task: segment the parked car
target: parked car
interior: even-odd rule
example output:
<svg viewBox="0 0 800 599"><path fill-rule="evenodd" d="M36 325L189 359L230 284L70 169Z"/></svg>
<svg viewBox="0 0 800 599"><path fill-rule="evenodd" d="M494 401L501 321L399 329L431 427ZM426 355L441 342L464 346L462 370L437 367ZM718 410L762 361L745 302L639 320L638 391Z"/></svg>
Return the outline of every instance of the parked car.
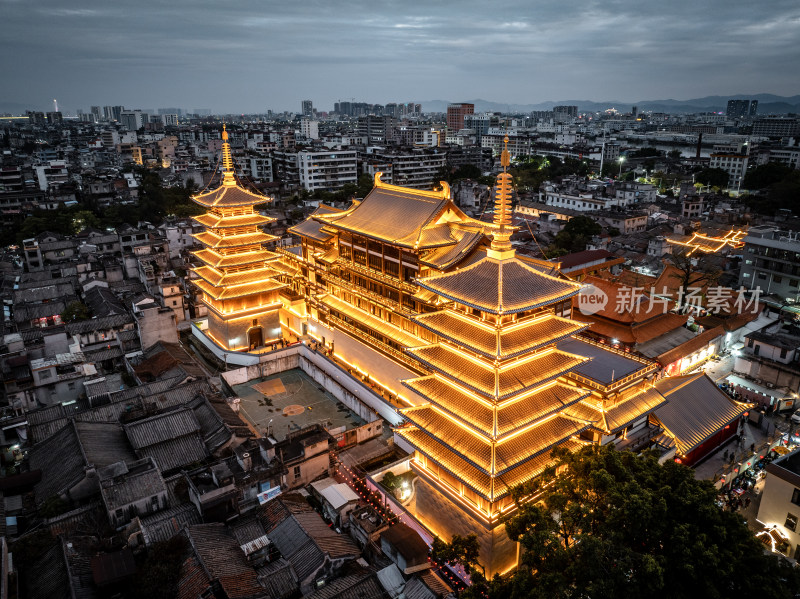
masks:
<svg viewBox="0 0 800 599"><path fill-rule="evenodd" d="M799 409L792 414L791 419L792 423L796 424L800 424L800 409Z"/></svg>

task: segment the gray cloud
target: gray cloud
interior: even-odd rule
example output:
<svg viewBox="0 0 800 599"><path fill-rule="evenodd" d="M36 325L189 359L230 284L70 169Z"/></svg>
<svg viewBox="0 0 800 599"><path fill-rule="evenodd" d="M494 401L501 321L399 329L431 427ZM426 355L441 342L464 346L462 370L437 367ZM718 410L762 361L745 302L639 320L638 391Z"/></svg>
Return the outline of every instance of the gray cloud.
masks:
<svg viewBox="0 0 800 599"><path fill-rule="evenodd" d="M179 0L168 3L147 0L122 6L103 0L73 0L67 5L57 0L0 1L4 23L0 46L1 101L42 105L54 96L66 108L100 105L206 107L219 111L297 110L302 98L311 98L320 109L329 109L338 98L376 102L482 98L511 103L528 103L554 99L628 99L686 98L717 94L768 92L789 95L800 92L795 72L800 52L800 7L795 0L775 0L757 5L739 0L644 2L625 0L578 2L549 0L497 2L427 0L409 3L354 0L346 3L312 0L303 3L244 0L227 3Z"/></svg>

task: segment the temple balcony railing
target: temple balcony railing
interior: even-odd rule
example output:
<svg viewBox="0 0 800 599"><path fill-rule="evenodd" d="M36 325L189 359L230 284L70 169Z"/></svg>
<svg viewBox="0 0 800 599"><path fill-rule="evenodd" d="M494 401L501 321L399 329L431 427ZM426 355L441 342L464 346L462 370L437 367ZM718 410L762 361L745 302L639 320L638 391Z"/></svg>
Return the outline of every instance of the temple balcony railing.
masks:
<svg viewBox="0 0 800 599"><path fill-rule="evenodd" d="M327 318L330 323L350 334L366 342L380 351L405 364L411 367L417 372L421 369L420 363L403 352L384 343L375 337L367 333L331 314L327 314Z"/></svg>
<svg viewBox="0 0 800 599"><path fill-rule="evenodd" d="M418 291L417 286L413 284L385 274L379 271L374 270L343 258L338 258L337 264L352 271L382 282L393 287L397 288L412 294Z"/></svg>
<svg viewBox="0 0 800 599"><path fill-rule="evenodd" d="M300 247L300 244L294 244L296 245L284 246L276 246L273 250L275 253L283 255L291 260L300 264L308 265L308 261L303 258L301 254L298 254L290 250L289 248L295 248Z"/></svg>
<svg viewBox="0 0 800 599"><path fill-rule="evenodd" d="M626 439L620 441L615 445L617 450L638 451L645 449L650 446L653 439L665 430L661 427L656 425L648 424L648 425L628 435Z"/></svg>
<svg viewBox="0 0 800 599"><path fill-rule="evenodd" d="M340 286L350 292L372 300L391 309L395 312L410 319L418 313L404 306L399 302L384 296L355 285L351 282L331 273L327 275L327 282Z"/></svg>

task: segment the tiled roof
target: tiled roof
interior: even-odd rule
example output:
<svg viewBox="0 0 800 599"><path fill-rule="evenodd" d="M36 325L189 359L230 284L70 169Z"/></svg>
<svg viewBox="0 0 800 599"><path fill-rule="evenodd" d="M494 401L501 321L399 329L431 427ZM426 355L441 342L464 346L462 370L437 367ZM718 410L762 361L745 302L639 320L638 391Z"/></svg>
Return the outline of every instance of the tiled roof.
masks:
<svg viewBox="0 0 800 599"><path fill-rule="evenodd" d="M281 558L256 569L259 581L266 590L271 599L286 599L298 592L299 587L297 577L291 565L287 560Z"/></svg>
<svg viewBox="0 0 800 599"><path fill-rule="evenodd" d="M450 202L444 198L417 193L412 189L387 189L375 187L360 204L345 211L334 214L315 214L312 218L318 220L328 227L344 230L405 247L415 247L419 234Z"/></svg>
<svg viewBox="0 0 800 599"><path fill-rule="evenodd" d="M388 599L389 597L380 584L375 572L366 572L346 575L332 581L313 593L304 596L304 599Z"/></svg>
<svg viewBox="0 0 800 599"><path fill-rule="evenodd" d="M488 500L492 501L492 489L490 476L467 461L460 455L454 451L446 444L436 441L423 431L415 427L404 427L396 429L396 433L405 439L416 449L431 459L470 488Z"/></svg>
<svg viewBox="0 0 800 599"><path fill-rule="evenodd" d="M220 268L240 266L268 261L275 260L280 256L272 252L259 248L254 248L250 251L226 255L219 254L213 250L205 248L191 253L203 262L216 268Z"/></svg>
<svg viewBox="0 0 800 599"><path fill-rule="evenodd" d="M667 401L656 388L649 387L638 389L633 393L625 393L621 402L606 409L605 417L608 432L620 430L645 414L649 413L664 405Z"/></svg>
<svg viewBox="0 0 800 599"><path fill-rule="evenodd" d="M108 511L112 512L118 508L126 506L141 499L145 499L162 493L166 494L166 487L163 479L157 467L148 461L140 464L132 465L130 469L123 473L110 473L100 472L101 488L101 494Z"/></svg>
<svg viewBox="0 0 800 599"><path fill-rule="evenodd" d="M506 359L534 350L579 332L588 325L555 316L551 314L543 318L530 319L503 325L499 332L495 326L456 311L447 310L419 315L414 320L423 327L462 346L466 347L491 359Z"/></svg>
<svg viewBox="0 0 800 599"><path fill-rule="evenodd" d="M230 207L249 206L262 204L272 201L272 198L254 193L237 186L221 185L215 189L201 194L194 195L191 199L198 204L207 207Z"/></svg>
<svg viewBox="0 0 800 599"><path fill-rule="evenodd" d="M699 350L707 345L715 339L725 334L725 329L721 325L714 328L703 332L691 339L664 353L657 357L657 361L663 366L667 366L672 363Z"/></svg>
<svg viewBox="0 0 800 599"><path fill-rule="evenodd" d="M438 248L425 252L420 257L420 262L438 269L443 270L450 268L467 256L484 237L483 231L461 231L454 229L452 233L459 237L458 242L452 245Z"/></svg>
<svg viewBox="0 0 800 599"><path fill-rule="evenodd" d="M239 215L222 215L209 212L199 216L191 217L199 224L209 228L223 228L246 227L260 226L275 221L275 219L255 212L249 214Z"/></svg>
<svg viewBox="0 0 800 599"><path fill-rule="evenodd" d="M427 366L488 398L503 399L511 396L525 389L539 385L562 375L588 359L556 350L546 350L530 358L521 359L496 369L490 364L472 360L465 355L443 344L407 349L408 353Z"/></svg>
<svg viewBox="0 0 800 599"><path fill-rule="evenodd" d="M212 588L211 579L205 571L196 556L192 555L185 560L181 566L178 578L178 584L177 599L197 599L205 593L213 593Z"/></svg>
<svg viewBox="0 0 800 599"><path fill-rule="evenodd" d="M506 435L531 422L548 415L554 411L559 410L574 404L586 396L586 392L568 385L555 384L520 400L512 400L501 404L497 417L498 435Z"/></svg>
<svg viewBox="0 0 800 599"><path fill-rule="evenodd" d="M187 535L198 558L206 571L214 581L218 581L224 592L226 597L230 599L249 599L262 598L266 599L267 595L259 583L255 571L247 561L245 556L231 534L222 523L192 525L187 528Z"/></svg>
<svg viewBox="0 0 800 599"><path fill-rule="evenodd" d="M200 523L201 519L193 503L184 503L175 507L160 511L152 515L140 518L141 528L146 546L167 540L179 533L184 526Z"/></svg>
<svg viewBox="0 0 800 599"><path fill-rule="evenodd" d="M239 285L247 283L258 282L270 278L279 274L277 270L268 266L266 264L247 270L233 272L219 271L208 266L202 266L194 269L194 272L200 277L215 287L226 285Z"/></svg>
<svg viewBox="0 0 800 599"><path fill-rule="evenodd" d="M753 405L752 404L738 403L718 388L714 382L703 373L665 378L655 383L655 388L667 399L667 403L655 410L655 416L677 443L678 451L681 455L686 455L724 427L732 423Z"/></svg>
<svg viewBox="0 0 800 599"><path fill-rule="evenodd" d="M216 287L201 278L192 282L205 293L216 300L220 300L229 299L271 291L280 290L288 285L272 279L233 286L228 286Z"/></svg>
<svg viewBox="0 0 800 599"><path fill-rule="evenodd" d="M219 249L229 249L238 247L253 246L257 246L275 240L276 237L259 231L249 232L245 234L241 234L226 236L219 236L209 231L193 234L194 238L205 246L210 248Z"/></svg>
<svg viewBox="0 0 800 599"><path fill-rule="evenodd" d="M36 560L29 564L21 564L24 584L27 595L30 599L72 599L72 592L64 553L61 542L57 541L55 545Z"/></svg>
<svg viewBox="0 0 800 599"><path fill-rule="evenodd" d="M66 329L70 335L83 334L93 331L101 331L120 328L128 324L133 323L133 318L129 313L125 313L115 314L67 324Z"/></svg>
<svg viewBox="0 0 800 599"><path fill-rule="evenodd" d="M509 437L508 441L498 443L495 450L496 472L500 474L519 466L543 452L579 433L589 427L588 426L560 416L556 416L534 426L519 435Z"/></svg>
<svg viewBox="0 0 800 599"><path fill-rule="evenodd" d="M305 220L298 224L288 229L289 233L323 243L328 241L333 238L333 234L322 230L324 224L314 219L315 216L327 214L335 214L343 211L330 206L322 205Z"/></svg>
<svg viewBox="0 0 800 599"><path fill-rule="evenodd" d="M529 310L567 299L578 293L582 286L580 284L558 278L544 273L516 258L499 260L494 258L486 257L470 265L450 273L440 274L417 280L418 285L448 299L493 314L509 314Z"/></svg>
<svg viewBox="0 0 800 599"><path fill-rule="evenodd" d="M428 406L408 409L403 412L405 418L414 424L437 441L445 439L448 447L476 467L488 474L492 474L492 448L490 440L484 436L469 431L461 427L454 421Z"/></svg>
<svg viewBox="0 0 800 599"><path fill-rule="evenodd" d="M656 368L653 362L645 358L639 357L608 347L579 338L572 338L561 341L557 346L559 350L573 354L588 357L592 361L585 362L573 369L574 374L582 376L604 385L610 385L614 382L641 371L652 370Z"/></svg>
<svg viewBox="0 0 800 599"><path fill-rule="evenodd" d="M80 443L74 424L70 423L44 441L33 446L28 454L30 470L42 470L42 479L36 486L36 495L37 503L43 502L52 496L60 494L70 488L85 476L86 459L81 449Z"/></svg>

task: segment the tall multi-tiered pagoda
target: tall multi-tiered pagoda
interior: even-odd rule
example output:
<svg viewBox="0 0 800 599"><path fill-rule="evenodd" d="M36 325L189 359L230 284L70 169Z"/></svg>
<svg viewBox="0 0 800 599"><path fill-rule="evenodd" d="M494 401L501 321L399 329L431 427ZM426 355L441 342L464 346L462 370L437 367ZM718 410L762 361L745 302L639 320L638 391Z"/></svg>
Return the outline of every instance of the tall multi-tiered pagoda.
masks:
<svg viewBox="0 0 800 599"><path fill-rule="evenodd" d="M257 213L255 206L269 202L270 198L248 191L236 181L227 130L223 125L222 147L221 184L213 190L193 196L192 201L208 209L206 213L193 219L204 227L204 231L193 236L205 247L194 253L204 264L193 271L200 278L194 281L203 294L202 300L208 309L208 336L223 349L251 351L278 341L281 337L279 290L287 285L278 280L280 273L277 254L264 248L264 244L276 240L274 236L265 233L261 227L275 220Z"/></svg>
<svg viewBox="0 0 800 599"><path fill-rule="evenodd" d="M590 359L558 349L555 344L582 330L586 326L559 315L582 286L544 272L518 259L508 240L512 232L510 214L511 176L505 171L498 177L491 245L479 259L461 269L416 280L420 286L451 302L444 310L415 317L415 322L437 335L438 343L406 350L433 374L403 382L430 403L402 410L409 423L396 432L416 449L413 462L418 472L448 498L459 503L485 523L488 534L482 537L482 550L497 558L491 531L502 513L513 506L509 489L540 474L548 464L550 451L558 444L573 448L581 443L575 438L593 423L577 417L568 409L582 400L589 393L562 377ZM434 504L428 519L419 507L420 496L416 513L436 532L442 523ZM500 158L505 168L510 163L507 149ZM446 538L454 531L440 530ZM499 565L486 564L494 572Z"/></svg>

